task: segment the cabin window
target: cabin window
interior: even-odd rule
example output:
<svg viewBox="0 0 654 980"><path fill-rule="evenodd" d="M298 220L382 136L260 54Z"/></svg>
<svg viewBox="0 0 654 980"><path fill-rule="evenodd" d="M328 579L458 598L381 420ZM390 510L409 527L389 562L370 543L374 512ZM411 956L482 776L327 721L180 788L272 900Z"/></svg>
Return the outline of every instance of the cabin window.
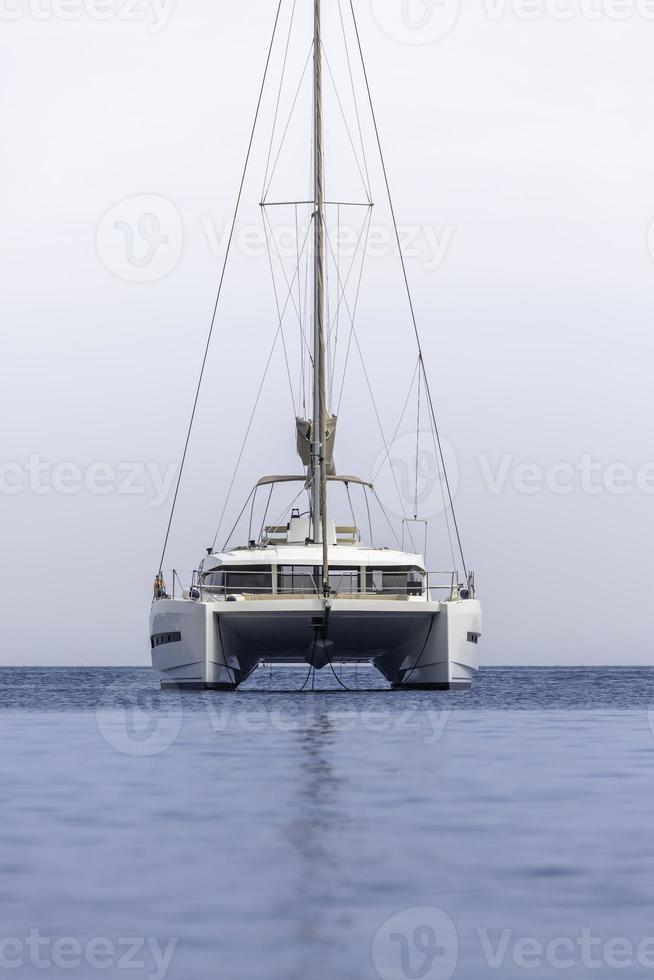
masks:
<svg viewBox="0 0 654 980"><path fill-rule="evenodd" d="M214 589L227 595L244 593L265 594L272 594L272 570L270 566L251 566L239 568L223 568L206 573L203 577L203 585L207 588Z"/></svg>
<svg viewBox="0 0 654 980"><path fill-rule="evenodd" d="M156 634L151 637L151 642L152 648L162 645L181 642L182 637L181 632L172 632L168 633L164 633Z"/></svg>
<svg viewBox="0 0 654 980"><path fill-rule="evenodd" d="M321 589L321 566L280 566L278 576L278 592L284 594L314 594ZM332 591L342 595L357 594L360 589L359 568L347 568L329 567L329 584Z"/></svg>
<svg viewBox="0 0 654 980"><path fill-rule="evenodd" d="M280 566L278 572L278 592L284 594L313 594L318 590L319 572L318 568L311 566Z"/></svg>
<svg viewBox="0 0 654 980"><path fill-rule="evenodd" d="M359 578L359 568L330 568L329 573L329 581L330 589L334 592L341 595L349 595L358 593L360 591Z"/></svg>
<svg viewBox="0 0 654 980"><path fill-rule="evenodd" d="M366 591L373 594L404 595L422 595L424 590L424 573L416 569L404 568L388 568L380 569L368 568L366 572Z"/></svg>

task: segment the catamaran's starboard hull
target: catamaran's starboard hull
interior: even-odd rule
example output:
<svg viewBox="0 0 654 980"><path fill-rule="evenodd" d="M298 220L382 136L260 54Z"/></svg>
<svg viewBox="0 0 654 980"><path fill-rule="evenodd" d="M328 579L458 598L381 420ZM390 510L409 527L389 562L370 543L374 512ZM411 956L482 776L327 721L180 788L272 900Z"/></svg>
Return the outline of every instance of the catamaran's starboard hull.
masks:
<svg viewBox="0 0 654 980"><path fill-rule="evenodd" d="M206 602L165 599L154 603L150 619L153 665L162 675L162 686L192 689L236 689L261 662L278 663L305 662L322 642L311 623L322 617L322 604L319 600ZM478 640L481 634L481 607L476 599L448 602L411 602L351 600L334 600L329 618L327 650L333 663L372 662L395 688L447 689L468 688L478 667Z"/></svg>

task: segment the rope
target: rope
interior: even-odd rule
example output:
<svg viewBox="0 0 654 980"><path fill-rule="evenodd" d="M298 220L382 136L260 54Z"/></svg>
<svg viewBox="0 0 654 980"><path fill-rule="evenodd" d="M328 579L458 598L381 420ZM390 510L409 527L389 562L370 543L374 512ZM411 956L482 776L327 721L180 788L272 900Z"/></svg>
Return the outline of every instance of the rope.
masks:
<svg viewBox="0 0 654 980"><path fill-rule="evenodd" d="M262 203L265 203L267 197L276 171L285 141L293 116L308 66L310 61L314 46L314 43L312 39L309 51L300 80L295 95L287 122L282 137L279 149L266 187L262 199Z"/></svg>
<svg viewBox="0 0 654 980"><path fill-rule="evenodd" d="M362 153L367 180L368 189L371 185L364 142L358 103L354 81L351 61L344 21L341 0L338 0L338 4L339 14L345 49L354 104Z"/></svg>
<svg viewBox="0 0 654 980"><path fill-rule="evenodd" d="M372 201L370 189L366 182L358 157L357 153L339 93L324 45L321 45L322 50L337 101L346 129L355 160L369 204L372 205Z"/></svg>
<svg viewBox="0 0 654 980"><path fill-rule="evenodd" d="M293 291L293 283L290 284L288 296L280 317L280 322L276 332L258 391L234 470L225 501L219 520L218 527L212 544L214 548L218 538L235 483L248 439L256 413L275 349L280 333L283 337L282 323Z"/></svg>
<svg viewBox="0 0 654 980"><path fill-rule="evenodd" d="M370 506L368 496L368 492L364 487L364 498L366 505L370 537L370 547L374 549L374 539L372 523Z"/></svg>
<svg viewBox="0 0 654 980"><path fill-rule="evenodd" d="M465 574L467 575L467 568L449 480L447 473L439 430L437 422L428 378L424 366L421 338L414 306L401 240L397 223L393 199L374 106L353 0L349 0L364 78L372 117L393 224L398 247L416 341L420 355L428 402L436 434L438 450L443 468L443 473L457 539L458 546L462 561Z"/></svg>
<svg viewBox="0 0 654 980"><path fill-rule="evenodd" d="M330 391L330 404L333 405L334 401L334 381L336 372L338 347L340 316L340 295L335 316L334 336L333 357ZM340 242L341 212L341 205L337 204L337 242ZM340 280L340 250L337 250L337 284ZM332 327L330 324L329 333L330 341L332 334Z"/></svg>
<svg viewBox="0 0 654 980"><path fill-rule="evenodd" d="M328 660L331 671L337 682L344 691L352 693L356 693L356 688L351 688L346 685L337 674L334 668L332 660L327 651L327 645L325 640L323 639L324 650Z"/></svg>
<svg viewBox="0 0 654 980"><path fill-rule="evenodd" d="M238 216L261 107L283 1L279 0L270 44L262 80L240 185L220 280L198 381L180 467L159 565L159 575L162 571L174 517L194 423L210 348L218 309Z"/></svg>
<svg viewBox="0 0 654 980"><path fill-rule="evenodd" d="M263 540L268 512L269 510L273 492L274 488L274 484L271 484L267 502L263 515L259 537L260 542Z"/></svg>
<svg viewBox="0 0 654 980"><path fill-rule="evenodd" d="M284 314L290 300L292 301L299 324L302 325L301 314L295 303L295 298L293 294L293 287L295 283L295 276L299 274L297 268L290 283L275 239L274 234L270 220L267 214L266 206L262 206L262 212L267 223L270 233L269 237L264 225L266 236L267 248L270 263L272 264L272 259L270 247L271 241L275 248L275 254L279 262L289 293L284 309ZM308 226L302 246L301 255L305 251L312 226L312 221ZM311 356L311 353L307 343L307 350Z"/></svg>
<svg viewBox="0 0 654 980"><path fill-rule="evenodd" d="M340 272L340 250L335 251L336 256L335 261L337 272L339 299L335 315L329 326L329 331L330 335L337 327L343 296L353 272L360 246L368 226L371 222L372 214L372 205L366 205L367 213L358 236L348 271L347 275L343 281ZM340 240L340 209L341 205L338 205L339 211L337 238L337 244ZM366 243L362 255L363 262L365 262L365 253L367 246L367 233L366 235ZM331 243L331 238L327 229L327 233ZM330 249L334 255L333 247L330 246Z"/></svg>
<svg viewBox="0 0 654 980"><path fill-rule="evenodd" d="M280 82L272 128L270 141L262 190L262 201L264 196L268 177L273 147L284 82L292 32L297 4L297 0L293 0L293 4L281 73Z"/></svg>
<svg viewBox="0 0 654 980"><path fill-rule="evenodd" d="M336 267L338 291L338 302L334 320L329 329L329 337L331 337L332 329L336 329L336 339L334 347L332 375L330 397L332 404L334 400L333 389L335 384L337 369L337 362L338 326L340 319L340 311L350 279L354 270L360 246L365 234L365 241L362 253L354 305L354 317L356 317L363 277L368 239L372 215L372 206L368 206L368 211L358 238L346 278L342 280L340 269L340 251L336 250ZM351 345L351 333L350 335L344 362L343 375L336 414L339 415ZM334 258L334 251L328 231L327 234L331 253Z"/></svg>
<svg viewBox="0 0 654 980"><path fill-rule="evenodd" d="M350 309L345 295L344 297L346 308L351 324L351 334L354 338L361 362L364 375L370 396L387 457L392 477L394 482L403 516L405 523L407 520L406 511L390 456L390 450L385 435L381 419L361 348L355 328L354 324L355 308L354 317ZM408 528L409 536L414 552L417 551L410 528ZM331 242L328 237L328 242L331 251Z"/></svg>
<svg viewBox="0 0 654 980"><path fill-rule="evenodd" d="M372 210L370 209L368 213L368 221L365 227L365 240L362 252L362 258L361 265L353 309L355 318L357 312L364 271L366 254L372 217ZM354 323L352 322L348 338L345 359L337 409L336 414L340 416L340 409L343 397L346 378L351 348L352 338L354 330ZM345 300L345 294L343 290L342 295L342 300Z"/></svg>
<svg viewBox="0 0 654 980"><path fill-rule="evenodd" d="M430 627L424 644L421 652L414 666L402 680L401 685L406 685L415 671L419 669L421 662L427 648L428 643L432 633L436 617L434 614L431 618Z"/></svg>
<svg viewBox="0 0 654 980"><path fill-rule="evenodd" d="M421 418L420 414L421 404L421 387L422 373L419 373L418 378L417 407L416 442L415 477L414 517L414 521L418 519L418 491L419 469L420 435L420 422Z"/></svg>
<svg viewBox="0 0 654 980"><path fill-rule="evenodd" d="M270 241L266 224L265 209L263 212L263 224L266 241L268 260L271 276L281 335L286 369L289 385L294 415L298 414L296 407L291 371L283 325L283 321L272 260L272 255L270 245ZM289 287L292 290L294 283Z"/></svg>
<svg viewBox="0 0 654 980"><path fill-rule="evenodd" d="M379 497L374 489L370 492L372 492L375 499L379 506L392 534L394 537L399 549L402 550L402 544L392 523L389 518L387 513Z"/></svg>
<svg viewBox="0 0 654 980"><path fill-rule="evenodd" d="M233 489L240 465L258 406L277 342L281 331L281 327L278 327L275 335L255 401L238 457L223 508L220 516L217 530L212 543L212 548L214 548L220 532L226 511Z"/></svg>
<svg viewBox="0 0 654 980"><path fill-rule="evenodd" d="M234 532L247 508L250 502L256 494L257 487L255 486L250 493L234 525L231 530L223 547L223 551L225 551L230 540Z"/></svg>
<svg viewBox="0 0 654 980"><path fill-rule="evenodd" d="M300 250L299 221L298 206L296 203L295 208L296 257L297 258L296 269L298 292L298 308L300 312L299 332L300 354L300 370L301 374L300 389L298 396L298 401L301 405L306 417L306 395L305 372L305 361L303 339L304 341L304 328L301 317L302 303L302 288L300 267L301 255Z"/></svg>
<svg viewBox="0 0 654 980"><path fill-rule="evenodd" d="M412 376L408 392L400 417L391 441L394 442L397 437L400 428L404 419L414 386L416 375L419 369L419 364L417 363ZM379 474L383 468L384 463L383 460L373 475L371 481L374 484Z"/></svg>

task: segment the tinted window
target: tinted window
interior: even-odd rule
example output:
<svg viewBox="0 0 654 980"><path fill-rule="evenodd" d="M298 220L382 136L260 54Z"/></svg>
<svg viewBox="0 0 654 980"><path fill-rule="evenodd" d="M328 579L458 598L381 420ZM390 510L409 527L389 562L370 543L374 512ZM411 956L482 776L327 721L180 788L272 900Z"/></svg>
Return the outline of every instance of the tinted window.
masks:
<svg viewBox="0 0 654 980"><path fill-rule="evenodd" d="M329 584L332 591L341 594L353 594L359 591L359 569L336 569L330 569L329 578Z"/></svg>
<svg viewBox="0 0 654 980"><path fill-rule="evenodd" d="M366 570L366 590L371 593L386 594L421 594L423 583L423 574L413 569L401 568L373 569Z"/></svg>
<svg viewBox="0 0 654 980"><path fill-rule="evenodd" d="M306 594L311 594L317 592L318 571L315 567L309 566L281 566L279 569L278 582L278 592L289 594L295 593Z"/></svg>
<svg viewBox="0 0 654 980"><path fill-rule="evenodd" d="M203 579L203 584L207 587L223 591L227 594L250 593L272 593L272 571L270 567L265 566L236 569L224 568L220 570L206 573Z"/></svg>

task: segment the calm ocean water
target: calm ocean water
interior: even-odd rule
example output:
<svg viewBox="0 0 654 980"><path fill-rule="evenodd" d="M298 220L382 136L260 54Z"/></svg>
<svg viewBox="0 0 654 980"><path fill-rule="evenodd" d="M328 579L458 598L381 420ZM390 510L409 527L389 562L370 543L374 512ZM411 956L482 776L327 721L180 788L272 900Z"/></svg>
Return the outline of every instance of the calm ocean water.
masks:
<svg viewBox="0 0 654 980"><path fill-rule="evenodd" d="M290 693L307 679L302 669L271 676L262 669L239 695L160 693L149 669L0 669L2 813L0 821L0 972L14 977L161 978L172 980L427 980L608 975L654 979L654 669L487 669L472 693L456 695L382 692L376 675L348 668L341 676L347 687L378 688L366 693L344 692L329 671L319 674L315 693Z"/></svg>

